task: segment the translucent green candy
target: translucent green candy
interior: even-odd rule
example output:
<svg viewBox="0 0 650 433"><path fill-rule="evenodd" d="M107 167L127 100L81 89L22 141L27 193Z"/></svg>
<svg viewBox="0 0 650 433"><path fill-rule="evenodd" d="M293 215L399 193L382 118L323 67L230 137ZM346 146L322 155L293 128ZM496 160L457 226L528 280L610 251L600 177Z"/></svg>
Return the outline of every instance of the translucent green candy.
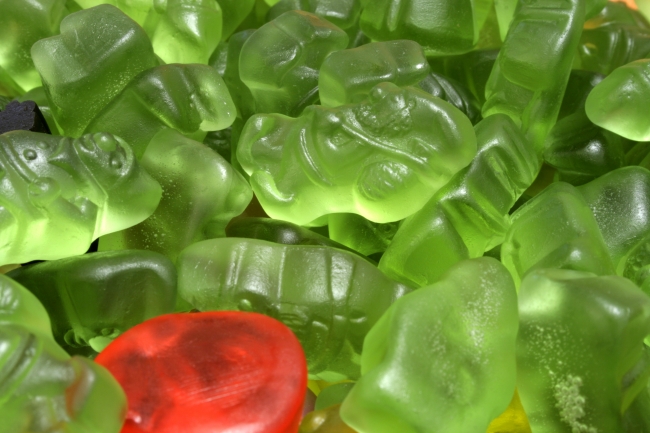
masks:
<svg viewBox="0 0 650 433"><path fill-rule="evenodd" d="M391 82L399 86L414 86L426 77L429 71L429 66L421 46L417 42L406 40L370 43L356 48L338 51L334 52L327 57L321 66L318 83L321 106L332 107L352 103L358 103L365 99L374 86L382 82Z"/></svg>
<svg viewBox="0 0 650 433"><path fill-rule="evenodd" d="M247 39L242 48L239 60L239 70L241 79L250 89L255 100L256 112L269 113L279 113L287 115L298 115L307 106L317 101L318 95L318 72L324 59L332 52L346 48L348 44L348 36L344 31L327 21L307 12L297 11L289 11L261 27Z"/></svg>
<svg viewBox="0 0 650 433"><path fill-rule="evenodd" d="M591 272L598 275L614 275L614 266L597 222L591 210L578 189L564 182L550 184L545 190L516 211L512 216L512 224L501 247L501 261L511 272L517 284L529 270L550 268L570 269Z"/></svg>
<svg viewBox="0 0 650 433"><path fill-rule="evenodd" d="M650 55L650 24L636 11L629 8L624 4L616 2L609 2L601 14L586 22L581 36L580 43L574 61L574 68L592 71L607 75L617 68L633 61L646 58Z"/></svg>
<svg viewBox="0 0 650 433"><path fill-rule="evenodd" d="M79 137L93 118L139 73L156 65L157 61L148 37L142 28L118 9L110 5L102 5L90 9L77 12L66 17L61 23L61 35L39 40L32 46L32 58L41 77L47 95L52 104L51 108L62 134L75 137Z"/></svg>
<svg viewBox="0 0 650 433"><path fill-rule="evenodd" d="M291 328L303 344L311 377L334 381L359 377L359 359L365 335L388 307L398 298L409 292L410 288L390 280L364 259L348 252L328 247L275 244L259 240L230 238L208 240L193 244L182 252L178 260L179 295L200 311L217 310L238 310L262 313L275 317Z"/></svg>
<svg viewBox="0 0 650 433"><path fill-rule="evenodd" d="M38 300L22 286L4 275L0 275L0 355L0 416L3 432L32 433L68 432L73 433L119 433L126 411L126 398L118 383L104 368L83 357L70 358L53 340L47 313Z"/></svg>
<svg viewBox="0 0 650 433"><path fill-rule="evenodd" d="M176 270L172 262L160 254L148 251L124 251L87 254L81 256L20 267L6 275L23 285L43 303L49 315L55 340L69 352L90 355L100 351L116 337L128 329L148 319L173 311L176 300Z"/></svg>
<svg viewBox="0 0 650 433"><path fill-rule="evenodd" d="M206 239L225 236L225 227L232 218L242 213L252 198L252 191L242 175L237 172L217 153L203 144L187 138L172 129L165 129L157 134L152 140L141 160L141 164L162 187L163 193L160 203L151 217L139 224L122 231L103 237L100 241L100 250L125 249L145 249L160 252L174 261L182 249L193 243Z"/></svg>
<svg viewBox="0 0 650 433"><path fill-rule="evenodd" d="M460 110L469 118L473 125L477 124L482 119L481 112L481 105L471 92L462 84L451 78L445 77L444 75L430 72L423 80L419 82L417 86L431 95L438 97L450 103Z"/></svg>
<svg viewBox="0 0 650 433"><path fill-rule="evenodd" d="M228 39L236 29L244 20L248 14L252 11L256 1L254 0L218 0L218 4L221 8L223 17L222 34L222 40Z"/></svg>
<svg viewBox="0 0 650 433"><path fill-rule="evenodd" d="M0 264L28 262L34 260L52 260L85 253L93 239L111 232L117 231L138 223L152 214L161 198L160 185L140 168L130 147L122 140L109 134L99 133L74 139L24 131L13 131L0 136L0 216Z"/></svg>
<svg viewBox="0 0 650 433"><path fill-rule="evenodd" d="M478 40L479 32L487 16L491 2L487 0L384 0L376 1L361 0L364 7L360 19L361 30L372 39L382 41L400 39L407 39L415 41L422 45L428 56L440 56L465 53L472 50Z"/></svg>
<svg viewBox="0 0 650 433"><path fill-rule="evenodd" d="M380 261L380 269L392 278L408 281L419 286L434 283L453 265L459 261L482 256L484 252L500 244L503 240L510 223L508 213L515 202L536 177L540 164L532 144L526 140L510 118L504 115L494 115L485 119L475 127L479 150L469 166L459 172L428 201L423 208L403 222Z"/></svg>
<svg viewBox="0 0 650 433"><path fill-rule="evenodd" d="M592 274L565 270L550 269L531 273L523 280L519 294L519 307L520 323L517 339L517 387L533 432L538 433L581 433L624 432L623 415L639 392L646 387L650 364L644 356L644 339L650 332L650 298L629 281L615 276L597 277ZM630 433L642 430L629 430Z"/></svg>
<svg viewBox="0 0 650 433"><path fill-rule="evenodd" d="M345 213L337 213L328 215L328 221L329 235L331 239L341 243L365 255L370 255L384 252L390 244L399 226L399 222L381 224L371 222L357 214Z"/></svg>
<svg viewBox="0 0 650 433"><path fill-rule="evenodd" d="M373 327L365 339L361 359L362 376L347 396L341 408L341 418L359 433L392 433L485 432L490 422L506 409L514 394L516 377L515 346L518 324L517 297L514 285L506 269L493 258L479 258L457 264L437 284L422 288L397 300Z"/></svg>
<svg viewBox="0 0 650 433"><path fill-rule="evenodd" d="M636 61L615 70L593 89L586 101L586 112L589 118L594 124L634 141L650 141L650 100L648 96L650 89L650 59Z"/></svg>
<svg viewBox="0 0 650 433"><path fill-rule="evenodd" d="M148 70L135 77L87 126L85 132L108 131L123 138L132 145L137 158L141 158L153 137L161 130L172 128L197 141L203 141L208 131L221 130L231 125L236 117L236 109L225 84L215 69L207 65L191 64L172 64L159 66Z"/></svg>
<svg viewBox="0 0 650 433"><path fill-rule="evenodd" d="M41 85L41 81L30 55L31 46L38 40L52 36L59 32L59 27L65 11L65 0L36 0L30 1L0 0L0 47L0 94L4 88L7 93L16 96Z"/></svg>
<svg viewBox="0 0 650 433"><path fill-rule="evenodd" d="M361 0L281 0L271 7L267 15L267 20L270 21L284 13L293 10L300 10L308 12L331 22L338 27L345 30L355 27L358 21L359 15L361 11Z"/></svg>
<svg viewBox="0 0 650 433"><path fill-rule="evenodd" d="M222 10L219 5L224 1L206 0L78 0L79 5L85 8L89 8L104 4L109 4L117 7L144 28L150 39L155 53L166 63L198 63L207 64L209 58L222 37ZM244 3L250 3L250 0L240 0Z"/></svg>
<svg viewBox="0 0 650 433"><path fill-rule="evenodd" d="M150 38L155 53L166 63L198 63L207 64L209 58L221 39L222 27L222 12L219 4L214 0L154 0L143 26Z"/></svg>
<svg viewBox="0 0 650 433"><path fill-rule="evenodd" d="M585 0L568 0L560 2L549 0L534 0L519 3L507 36L500 51L485 90L486 100L482 110L484 117L498 113L507 114L518 124L530 141L534 143L538 151L542 150L546 136L556 120L571 69L574 53L577 48L585 15Z"/></svg>
<svg viewBox="0 0 650 433"><path fill-rule="evenodd" d="M319 106L309 106L298 119L275 114L259 114L249 118L238 144L237 157L245 171L251 175L251 186L269 216L299 224L306 224L326 214L344 212L357 213L374 222L391 222L404 218L421 208L427 200L459 170L468 164L476 153L476 138L469 119L453 106L420 90L410 87L402 89L388 82L376 85L365 102L330 109Z"/></svg>

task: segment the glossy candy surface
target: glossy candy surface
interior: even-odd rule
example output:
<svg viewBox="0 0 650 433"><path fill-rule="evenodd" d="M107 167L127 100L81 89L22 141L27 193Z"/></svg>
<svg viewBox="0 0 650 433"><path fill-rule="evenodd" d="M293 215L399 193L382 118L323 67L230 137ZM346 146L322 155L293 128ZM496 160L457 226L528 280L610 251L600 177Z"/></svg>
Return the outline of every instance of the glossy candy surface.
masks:
<svg viewBox="0 0 650 433"><path fill-rule="evenodd" d="M104 368L87 359L80 357L71 358L55 342L52 336L47 312L36 298L22 286L4 275L0 275L0 414L3 433L43 433L52 432L79 433L83 432L104 433L116 433L120 431L126 410L125 395L115 380Z"/></svg>
<svg viewBox="0 0 650 433"><path fill-rule="evenodd" d="M298 337L304 347L310 374L325 380L333 381L359 377L358 359L366 334L392 302L411 291L410 287L389 280L370 263L356 255L340 250L319 246L285 245L250 239L227 238L209 240L193 244L182 252L178 260L180 296L199 311L216 310L241 310L268 314L289 326Z"/></svg>
<svg viewBox="0 0 650 433"><path fill-rule="evenodd" d="M218 154L208 147L186 137L171 129L164 129L154 136L142 157L141 164L162 186L163 194L160 203L151 217L139 224L104 237L100 241L100 250L126 249L145 249L162 253L174 261L182 250L191 244L208 238L225 236L224 227L233 217L241 213L252 198L252 192L242 175L237 172Z"/></svg>
<svg viewBox="0 0 650 433"><path fill-rule="evenodd" d="M518 324L517 297L512 279L505 268L493 258L479 258L457 264L436 284L419 289L397 300L373 327L365 340L361 360L362 376L343 402L341 413L343 421L361 433L427 432L452 431L485 431L491 420L497 417L508 405L515 390L515 340Z"/></svg>
<svg viewBox="0 0 650 433"><path fill-rule="evenodd" d="M243 131L237 149L238 160L251 178L251 184L260 202L270 216L300 224L306 224L328 213L347 212L357 213L374 222L390 222L402 219L420 208L432 194L454 174L470 161L476 151L476 140L469 119L453 106L420 90L409 87L402 89L390 83L381 83L373 88L368 99L360 103L328 109L320 106L310 106L296 119L276 114L259 114L250 118Z"/></svg>
<svg viewBox="0 0 650 433"><path fill-rule="evenodd" d="M92 241L101 235L123 229L139 222L151 215L158 204L161 194L160 185L139 166L129 145L117 137L104 133L91 134L75 139L23 131L13 131L0 136L0 163L1 167L0 224L0 264L28 262L37 259L51 260L84 253Z"/></svg>
<svg viewBox="0 0 650 433"><path fill-rule="evenodd" d="M91 355L102 350L113 339L131 327L150 318L173 311L176 300L176 270L172 263L162 255L148 251L128 250L90 254L21 267L8 273L9 277L23 285L43 303L52 323L52 331L58 344L68 351Z"/></svg>
<svg viewBox="0 0 650 433"><path fill-rule="evenodd" d="M137 432L175 433L179 432L196 433L222 431L243 431L253 433L288 433L296 431L300 420L307 381L305 360L300 345L288 328L273 319L258 314L238 312L208 312L201 313L165 315L140 324L122 335L107 347L97 358L97 362L106 367L124 388L129 402L129 409L122 433Z"/></svg>

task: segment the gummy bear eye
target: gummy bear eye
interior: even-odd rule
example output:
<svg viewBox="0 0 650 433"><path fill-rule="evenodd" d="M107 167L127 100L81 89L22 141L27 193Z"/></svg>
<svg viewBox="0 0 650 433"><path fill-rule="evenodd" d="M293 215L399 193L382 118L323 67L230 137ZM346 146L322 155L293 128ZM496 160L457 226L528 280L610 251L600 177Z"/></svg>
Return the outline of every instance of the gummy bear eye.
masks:
<svg viewBox="0 0 650 433"><path fill-rule="evenodd" d="M118 146L117 142L113 136L103 133L98 133L93 136L95 142L100 149L107 152L111 152L115 151Z"/></svg>
<svg viewBox="0 0 650 433"><path fill-rule="evenodd" d="M124 157L122 154L118 153L114 153L110 158L109 163L111 167L112 168L118 170L122 168L124 164Z"/></svg>
<svg viewBox="0 0 650 433"><path fill-rule="evenodd" d="M26 149L23 153L23 157L27 160L35 160L38 156L37 152L31 149Z"/></svg>

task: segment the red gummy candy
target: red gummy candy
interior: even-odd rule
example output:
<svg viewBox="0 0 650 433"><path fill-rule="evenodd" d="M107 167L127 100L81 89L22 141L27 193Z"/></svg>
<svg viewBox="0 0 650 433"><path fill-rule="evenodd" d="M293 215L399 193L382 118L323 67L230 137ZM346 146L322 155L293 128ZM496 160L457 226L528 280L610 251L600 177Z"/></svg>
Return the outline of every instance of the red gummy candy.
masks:
<svg viewBox="0 0 650 433"><path fill-rule="evenodd" d="M294 433L298 431L307 383L307 371L305 357L299 342L289 328L272 318L254 313L220 311L188 314L169 314L149 320L129 330L112 342L95 360L109 370L123 387L128 399L129 411L122 433L148 432L165 433L237 433Z"/></svg>

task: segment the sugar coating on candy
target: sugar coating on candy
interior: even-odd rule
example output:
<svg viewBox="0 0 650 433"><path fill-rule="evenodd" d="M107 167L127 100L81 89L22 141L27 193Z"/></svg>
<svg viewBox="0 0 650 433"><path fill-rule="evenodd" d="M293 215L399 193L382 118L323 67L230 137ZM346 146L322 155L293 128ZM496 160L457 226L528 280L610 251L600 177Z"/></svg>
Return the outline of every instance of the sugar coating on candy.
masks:
<svg viewBox="0 0 650 433"><path fill-rule="evenodd" d="M224 431L244 431L252 433L288 433L296 431L300 420L307 382L306 365L300 345L289 329L275 320L259 314L238 312L210 312L202 313L165 315L148 321L131 329L110 344L96 359L99 364L105 366L123 386L129 402L129 410L123 432L190 433Z"/></svg>
<svg viewBox="0 0 650 433"><path fill-rule="evenodd" d="M367 335L361 356L362 376L342 404L341 417L350 426L363 433L378 433L440 431L485 431L491 421L506 409L515 389L515 340L518 324L516 291L510 275L499 262L491 258L479 258L458 263L436 284L419 289L395 301Z"/></svg>
<svg viewBox="0 0 650 433"><path fill-rule="evenodd" d="M49 127L38 106L34 101L26 101L22 102L14 101L10 101L0 112L0 134L15 130L23 130L51 134Z"/></svg>

